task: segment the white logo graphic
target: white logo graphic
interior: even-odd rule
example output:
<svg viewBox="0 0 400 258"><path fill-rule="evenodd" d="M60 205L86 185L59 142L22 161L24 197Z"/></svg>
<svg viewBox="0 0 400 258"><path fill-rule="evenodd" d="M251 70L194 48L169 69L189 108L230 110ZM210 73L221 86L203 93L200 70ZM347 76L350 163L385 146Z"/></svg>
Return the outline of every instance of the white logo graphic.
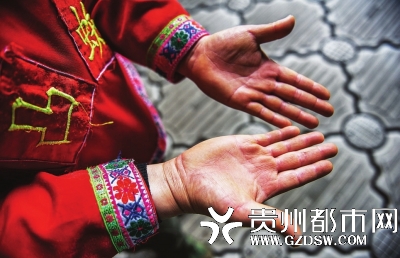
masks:
<svg viewBox="0 0 400 258"><path fill-rule="evenodd" d="M346 217L352 218L351 219L352 231L350 232L355 232L356 218L357 217L359 217L361 220L361 232L365 233L365 214L363 214L367 212L367 210L359 210L354 209L350 210L340 210L340 211L342 214L342 231L343 233L346 232Z"/></svg>
<svg viewBox="0 0 400 258"><path fill-rule="evenodd" d="M262 221L259 227L255 229L250 231L252 233L258 232L262 229L266 229L267 231L271 233L275 233L277 231L273 230L274 228L275 230L276 224L275 219L279 217L276 214L276 209L267 209L264 208L260 209L251 209L252 214L248 216L251 220L251 228L255 228L254 222L258 221ZM271 229L265 224L266 221L270 221L273 229Z"/></svg>
<svg viewBox="0 0 400 258"><path fill-rule="evenodd" d="M375 233L376 229L392 229L392 233L397 233L397 209L393 209L383 208L381 209L372 209L372 224L373 228L372 229L372 233ZM378 219L378 223L376 223L376 216Z"/></svg>
<svg viewBox="0 0 400 258"><path fill-rule="evenodd" d="M229 219L233 213L234 209L230 207L229 207L227 212L223 215L222 216L216 213L212 207L209 207L208 210L210 214L214 220L220 223L224 223L229 220ZM219 229L220 229L217 223L213 222L205 221L201 221L200 224L201 227L208 227L212 229L212 234L209 240L209 244L213 244L219 234ZM242 226L242 222L231 222L223 226L222 231L223 236L228 244L232 244L233 242L232 238L229 235L229 231L234 228Z"/></svg>

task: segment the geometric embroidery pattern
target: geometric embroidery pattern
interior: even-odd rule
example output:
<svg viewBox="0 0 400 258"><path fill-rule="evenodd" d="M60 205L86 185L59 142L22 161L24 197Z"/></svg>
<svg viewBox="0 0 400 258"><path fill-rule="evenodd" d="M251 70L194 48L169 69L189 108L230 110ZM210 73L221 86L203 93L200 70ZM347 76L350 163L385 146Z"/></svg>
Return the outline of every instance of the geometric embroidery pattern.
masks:
<svg viewBox="0 0 400 258"><path fill-rule="evenodd" d="M159 226L155 209L149 194L149 191L136 167L134 165L132 160L125 160L119 159L111 162L94 167L88 168L89 175L103 221L113 243L117 251L120 252L124 250L133 248L137 245L144 242L157 232Z"/></svg>
<svg viewBox="0 0 400 258"><path fill-rule="evenodd" d="M52 87L46 92L48 99L47 106L43 108L24 101L21 97L18 97L12 105L12 118L11 125L8 130L11 131L23 130L26 131L37 131L41 133L40 141L36 146L45 145L53 145L71 143L68 139L71 117L74 108L80 104L73 97L56 89ZM29 125L21 125L15 124L15 113L17 109L22 108L30 109L39 112L49 115L53 114L53 110L51 108L51 100L53 95L59 96L69 100L71 104L68 110L66 128L65 127L64 137L62 140L54 141L45 141L46 131L47 127L41 127Z"/></svg>
<svg viewBox="0 0 400 258"><path fill-rule="evenodd" d="M48 67L23 55L17 45L11 44L0 52L1 60L0 87L4 91L0 95L0 151L0 161L21 166L18 164L26 161L30 169L41 168L46 164L50 167L64 167L75 164L80 153L87 140L88 135L94 125L90 122L93 112L93 101L95 93L95 84L87 81Z"/></svg>
<svg viewBox="0 0 400 258"><path fill-rule="evenodd" d="M148 49L147 58L148 66L158 73L162 76L173 82L179 80L180 78L174 75L177 66L179 62L197 41L202 37L209 34L200 24L193 20L189 16L181 15L172 20L159 34Z"/></svg>

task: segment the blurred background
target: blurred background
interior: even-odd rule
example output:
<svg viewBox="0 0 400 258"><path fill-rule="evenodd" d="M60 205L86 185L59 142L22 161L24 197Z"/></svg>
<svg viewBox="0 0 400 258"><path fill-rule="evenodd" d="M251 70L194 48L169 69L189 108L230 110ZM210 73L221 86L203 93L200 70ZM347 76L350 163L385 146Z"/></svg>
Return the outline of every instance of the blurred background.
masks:
<svg viewBox="0 0 400 258"><path fill-rule="evenodd" d="M249 257L272 258L297 257L352 257L356 258L379 257L400 257L400 233L393 234L391 229L379 229L373 234L372 209L385 208L400 208L400 0L202 0L180 0L192 16L212 33L237 25L270 23L291 14L296 17L296 27L288 37L262 46L263 50L276 61L326 86L331 92L331 102L335 108L335 113L330 119L320 117L320 125L315 129L325 134L326 141L336 143L340 153L333 159L334 171L326 177L300 188L275 197L266 202L271 206L292 211L296 208L300 211L304 208L309 212L313 209L335 209L336 231L325 234L336 236L343 235L367 235L367 245L305 246L297 248L286 246L252 246L249 240L250 228L231 229L230 234L234 242L230 245L221 237L210 247L216 257L232 258ZM150 96L160 112L168 134L168 144L167 159L174 157L199 142L209 138L223 135L264 133L276 128L258 119L224 106L208 98L188 78L174 86L148 69L138 67ZM200 221L213 219L197 215L180 216L183 231L206 244L211 234L211 229L200 227ZM341 232L341 210L365 210L365 232L361 233L361 219L356 219L356 232L351 233L351 219L346 220L346 233ZM309 217L306 234L313 235L311 225ZM141 254L121 254L117 257L139 257ZM303 132L310 131L300 126Z"/></svg>

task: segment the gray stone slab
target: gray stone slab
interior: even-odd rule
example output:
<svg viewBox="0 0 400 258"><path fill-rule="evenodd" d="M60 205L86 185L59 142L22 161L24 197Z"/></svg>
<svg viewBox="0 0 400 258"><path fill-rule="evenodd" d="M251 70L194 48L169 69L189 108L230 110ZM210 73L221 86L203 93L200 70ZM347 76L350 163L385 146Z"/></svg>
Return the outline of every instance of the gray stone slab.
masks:
<svg viewBox="0 0 400 258"><path fill-rule="evenodd" d="M183 152L187 150L187 148L183 147L173 147L170 152L167 152L164 159L169 160L176 157L182 153Z"/></svg>
<svg viewBox="0 0 400 258"><path fill-rule="evenodd" d="M263 230L256 233L252 233L248 232L243 235L242 243L242 253L243 257L250 258L284 258L289 257L288 247L283 244L283 237L280 237L283 245L282 246L276 245L254 245L251 241L250 236L260 236L273 235L264 230Z"/></svg>
<svg viewBox="0 0 400 258"><path fill-rule="evenodd" d="M262 49L280 63L303 74L328 87L332 94L331 102L335 107L335 115L329 119L322 118L318 130L326 134L340 132L339 136L326 139L339 145L339 155L333 159L335 169L330 175L308 185L273 198L267 203L282 209L336 208L334 215L336 222L340 223L340 209L363 209L382 208L383 199L374 189L375 185L389 197L389 207L400 208L400 151L400 132L390 131L383 146L379 144L382 131L375 135L374 126L350 126L350 132L345 127L355 113L353 97L344 90L347 78L338 62L344 64L350 75L349 89L359 97L358 106L361 112L372 114L382 121L385 128L400 127L400 106L399 102L400 80L400 50L386 45L375 48L363 48L363 46L377 46L381 40L400 45L400 24L397 20L400 2L396 0L355 0L349 1L335 0L180 0L190 13L212 33L238 25L243 21L247 24L259 24L272 22L289 14L296 16L296 26L290 37L264 45ZM188 80L174 86L153 72L140 68L150 98L157 104L169 134L167 160L176 156L201 139L230 134L248 134L263 133L277 128L258 119L223 106L206 97ZM399 239L384 230L371 235L371 217L368 212L366 225L368 237L368 244L363 251L347 246L322 247L320 251L313 247L296 248L271 246L251 246L248 242L249 229L232 229L233 245L228 245L222 237L211 247L224 258L253 257L310 257L309 251L317 251L311 256L316 258L335 257L356 258L379 257L397 257ZM206 243L210 236L210 229L200 227L200 220L214 221L209 217L197 215L186 215L182 217L183 231ZM369 140L375 148L363 147L371 150L373 157L380 169L380 176L372 183L376 172L366 153L349 145L350 139L349 134L356 132L360 136L364 129L363 137L355 137L355 144ZM122 253L117 258L131 258L152 257L150 253ZM338 223L335 236L339 235L341 224ZM330 27L324 16L335 26ZM287 54L288 51L307 55ZM310 224L306 232L312 235ZM331 37L331 28L334 29L335 36ZM325 15L323 5L328 7ZM364 133L372 133L369 137Z"/></svg>
<svg viewBox="0 0 400 258"><path fill-rule="evenodd" d="M251 3L251 0L230 0L228 3L228 7L233 10L236 11L242 11L249 7Z"/></svg>
<svg viewBox="0 0 400 258"><path fill-rule="evenodd" d="M174 144L180 144L191 145L200 139L205 139L218 136L233 134L237 127L249 120L249 115L227 107L211 99L199 90L194 83L187 79L176 85L168 85L163 88L164 97L158 106L166 129L172 139Z"/></svg>
<svg viewBox="0 0 400 258"><path fill-rule="evenodd" d="M378 180L378 187L389 196L391 205L400 210L400 153L399 149L400 143L400 132L395 132L387 134L387 140L384 146L378 150L374 151L374 157L377 163L381 169L381 174Z"/></svg>
<svg viewBox="0 0 400 258"><path fill-rule="evenodd" d="M357 94L360 99L359 106L363 112L375 114L383 120L388 127L400 126L400 65L400 50L384 45L376 50L363 50L359 52L358 57L347 65L347 69L353 78L350 84L350 90Z"/></svg>
<svg viewBox="0 0 400 258"><path fill-rule="evenodd" d="M251 116L253 117L251 117L252 123L255 123L261 125L266 128L271 128L271 131L276 130L277 130L281 129L268 123L264 121L259 118Z"/></svg>
<svg viewBox="0 0 400 258"><path fill-rule="evenodd" d="M201 221L208 221L215 222L212 218L202 215L197 215L190 214L182 216L182 231L187 234L198 240L202 241L208 245L208 240L210 239L212 230L207 227L201 227L200 224ZM210 246L214 252L219 253L231 250L240 250L242 236L250 230L247 228L235 228L229 231L229 236L233 239L233 243L229 245L226 241L222 236L222 234L220 234L215 242ZM224 224L220 224L220 228L222 228Z"/></svg>
<svg viewBox="0 0 400 258"><path fill-rule="evenodd" d="M323 234L332 235L336 240L339 235L346 234L358 234L363 235L368 234L367 239L369 239L372 228L371 212L373 208L382 208L383 200L373 189L370 182L375 173L366 154L350 147L341 136L337 136L327 137L327 142L333 142L338 146L339 152L337 156L331 160L334 165L334 170L327 176L299 188L277 196L268 201L267 204L282 209L288 208L292 212L296 207L299 211L304 208L308 211L312 209L331 209L336 208L333 214L336 224L336 231ZM351 233L351 220L345 220L345 233L342 232L342 214L339 210L350 210L354 208L357 210L367 210L365 214L365 233L361 233L361 221L356 221L355 233ZM312 233L312 223L308 221L305 234L314 236L321 233ZM300 251L307 249L310 251L315 251L317 246L302 246L296 249ZM333 247L347 252L351 251L352 247L348 245L338 246ZM367 246L371 248L371 241L367 242ZM331 228L333 224L329 221L328 227Z"/></svg>
<svg viewBox="0 0 400 258"><path fill-rule="evenodd" d="M349 143L357 148L364 149L372 149L376 148L380 146L384 143L385 139L385 131L382 123L375 117L368 114L362 114L355 114L350 116L345 123L343 130L345 136Z"/></svg>
<svg viewBox="0 0 400 258"><path fill-rule="evenodd" d="M373 238L373 249L372 247L373 252L376 256L377 257L382 257L395 258L400 257L400 234L396 233L392 233L392 230L384 229L377 231Z"/></svg>
<svg viewBox="0 0 400 258"><path fill-rule="evenodd" d="M311 257L316 258L328 258L326 257L333 258L370 258L371 256L370 252L368 251L355 251L349 254L345 254L341 253L330 247L326 247L322 249L322 251ZM309 258L310 256L309 254L298 252L300 253L292 253L290 254L290 258Z"/></svg>
<svg viewBox="0 0 400 258"><path fill-rule="evenodd" d="M162 96L161 97L161 92L160 88L164 85L168 83L168 81L150 69L146 67L139 65L135 65L135 66L139 73L144 86L148 96L150 100L154 103L156 103L160 101Z"/></svg>
<svg viewBox="0 0 400 258"><path fill-rule="evenodd" d="M158 103L161 99L162 98L161 94L161 90L159 86L157 84L150 81L149 78L144 78L142 79L145 86L145 89L148 97L152 102L154 104Z"/></svg>
<svg viewBox="0 0 400 258"><path fill-rule="evenodd" d="M355 47L351 41L346 39L334 38L335 39L330 38L328 39L323 41L322 44L322 53L328 58L334 61L341 62L349 61L349 60L353 59L356 55L356 51Z"/></svg>
<svg viewBox="0 0 400 258"><path fill-rule="evenodd" d="M353 99L344 89L346 78L340 66L331 64L325 60L319 55L313 55L306 57L300 57L293 55L289 55L277 63L279 63L323 85L329 89L331 93L331 99L328 101L335 107L335 112L333 116L328 118L324 117L313 112L312 113L316 115L320 121L320 125L315 129L324 133L339 132L346 117L354 112ZM304 130L305 127L295 124Z"/></svg>
<svg viewBox="0 0 400 258"><path fill-rule="evenodd" d="M270 23L283 18L291 14L296 17L296 26L290 35L283 39L268 43L262 45L262 49L270 56L281 56L290 50L302 53L306 53L318 50L322 40L330 36L330 30L328 25L324 23L323 18L324 12L322 8L318 3L314 2L297 0L293 1L273 1L269 3L258 3L244 13L246 24L261 24Z"/></svg>
<svg viewBox="0 0 400 258"><path fill-rule="evenodd" d="M168 83L168 81L164 78L159 75L155 72L149 69L148 68L147 75L148 78L151 82L156 83L160 85L164 85Z"/></svg>
<svg viewBox="0 0 400 258"><path fill-rule="evenodd" d="M273 130L272 127L265 123L262 123L255 122L251 123L245 123L242 125L238 127L237 131L234 132L234 134L246 135L263 134L264 134Z"/></svg>
<svg viewBox="0 0 400 258"><path fill-rule="evenodd" d="M336 35L350 38L359 45L364 46L376 46L382 41L387 40L396 44L400 44L400 24L398 21L398 15L400 12L400 2L395 0L381 0L377 1L373 0L355 0L349 1L333 0L326 3L329 10L328 20L335 24L335 31Z"/></svg>
<svg viewBox="0 0 400 258"><path fill-rule="evenodd" d="M174 145L172 137L167 133L167 141L165 155L165 160L169 160L176 157L188 149L188 147L180 145Z"/></svg>
<svg viewBox="0 0 400 258"><path fill-rule="evenodd" d="M242 258L242 256L240 254L236 253L226 253L226 254L219 256L213 256L216 258Z"/></svg>
<svg viewBox="0 0 400 258"><path fill-rule="evenodd" d="M180 3L187 9L192 9L198 6L203 5L207 6L220 5L224 4L229 0L179 0Z"/></svg>
<svg viewBox="0 0 400 258"><path fill-rule="evenodd" d="M225 29L240 25L241 22L240 17L237 13L230 12L225 8L218 8L212 11L208 10L201 10L192 14L192 17L208 30L211 34Z"/></svg>

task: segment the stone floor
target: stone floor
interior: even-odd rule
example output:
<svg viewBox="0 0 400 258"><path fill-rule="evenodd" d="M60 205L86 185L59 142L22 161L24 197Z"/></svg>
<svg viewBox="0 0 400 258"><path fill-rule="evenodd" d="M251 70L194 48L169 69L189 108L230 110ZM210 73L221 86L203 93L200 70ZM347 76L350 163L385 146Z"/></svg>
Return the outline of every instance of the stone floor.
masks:
<svg viewBox="0 0 400 258"><path fill-rule="evenodd" d="M376 233L372 233L372 208L400 208L400 23L397 18L400 13L400 1L396 0L245 0L180 0L191 15L213 33L236 25L269 23L292 13L296 18L296 28L287 38L261 46L263 50L276 61L328 87L332 94L331 102L335 107L335 113L330 119L322 118L317 130L325 133L326 141L336 143L340 152L333 160L335 168L329 176L271 199L267 203L281 209L329 209L336 208L334 215L338 223L337 228L341 229L339 210L366 210L366 224L367 246L336 246L304 246L297 248L285 246L252 246L249 237L250 230L245 228L235 229L230 232L234 242L230 245L221 237L211 247L216 257L232 258L247 257L279 258L288 257L351 257L355 258L378 257L400 257L400 233L392 234L390 230L378 229ZM160 112L169 135L168 158L174 157L194 144L208 138L222 135L258 133L273 130L274 127L246 114L230 109L208 98L188 79L176 85L172 85L151 71L139 68L151 98ZM182 217L184 231L207 244L212 231L208 228L200 227L200 222L206 218L195 214ZM117 257L141 257L141 255L121 254ZM337 238L342 233L337 230L332 235ZM346 234L361 234L357 223L355 233ZM311 227L307 224L307 232L311 232ZM301 126L303 132L309 131Z"/></svg>

